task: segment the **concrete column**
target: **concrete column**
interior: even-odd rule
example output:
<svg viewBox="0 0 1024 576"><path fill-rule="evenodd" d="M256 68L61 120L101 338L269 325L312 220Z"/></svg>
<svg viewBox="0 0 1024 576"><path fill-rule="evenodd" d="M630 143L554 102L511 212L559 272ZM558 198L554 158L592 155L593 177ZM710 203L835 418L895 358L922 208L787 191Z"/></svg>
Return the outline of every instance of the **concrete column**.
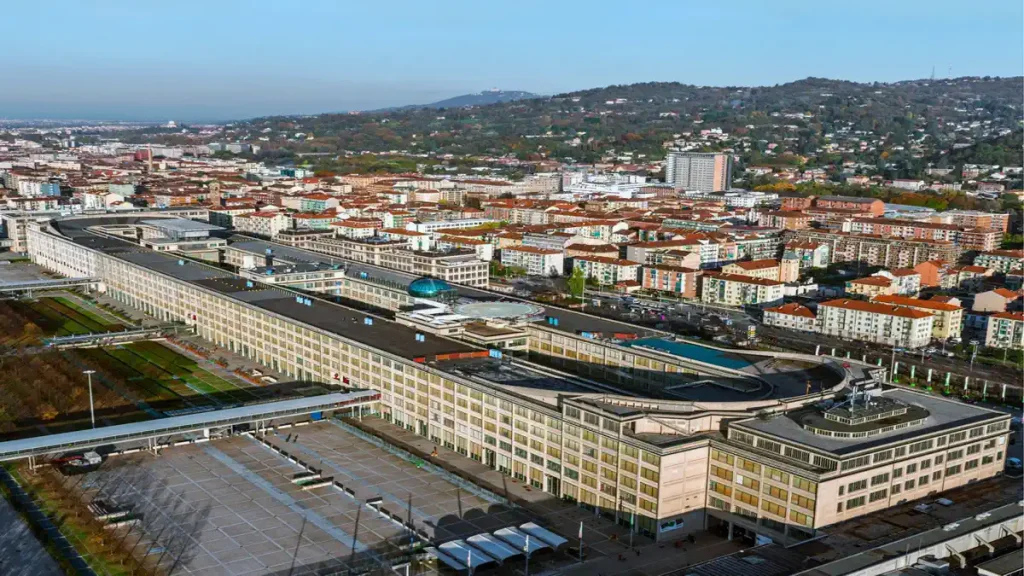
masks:
<svg viewBox="0 0 1024 576"><path fill-rule="evenodd" d="M910 368L910 378L913 379L914 379L915 375L915 371L916 367L915 365L911 365Z"/></svg>
<svg viewBox="0 0 1024 576"><path fill-rule="evenodd" d="M816 345L815 353L815 357L816 356L820 355L820 351L821 347L820 345Z"/></svg>
<svg viewBox="0 0 1024 576"><path fill-rule="evenodd" d="M926 380L929 384L931 381L933 370L932 368L928 368Z"/></svg>
<svg viewBox="0 0 1024 576"><path fill-rule="evenodd" d="M1007 386L1006 382L1001 385L1001 397L1004 401L1006 397Z"/></svg>
<svg viewBox="0 0 1024 576"><path fill-rule="evenodd" d="M863 354L862 357L862 362L867 363L867 354Z"/></svg>
<svg viewBox="0 0 1024 576"><path fill-rule="evenodd" d="M966 392L968 389L969 381L969 377L964 377L964 381L963 390L964 391Z"/></svg>
<svg viewBox="0 0 1024 576"><path fill-rule="evenodd" d="M835 356L836 352L836 350L837 349L833 348L831 350L831 356Z"/></svg>
<svg viewBox="0 0 1024 576"><path fill-rule="evenodd" d="M983 400L987 395L987 390L988 384L987 380L983 382L983 387L982 392Z"/></svg>

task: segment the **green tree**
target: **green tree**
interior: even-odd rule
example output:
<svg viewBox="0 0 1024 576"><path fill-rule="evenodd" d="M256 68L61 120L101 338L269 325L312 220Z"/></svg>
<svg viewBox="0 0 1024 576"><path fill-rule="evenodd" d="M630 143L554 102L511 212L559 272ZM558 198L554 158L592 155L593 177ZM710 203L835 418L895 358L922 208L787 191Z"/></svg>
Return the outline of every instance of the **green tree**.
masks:
<svg viewBox="0 0 1024 576"><path fill-rule="evenodd" d="M571 297L582 298L586 285L586 278L581 268L575 266L567 281Z"/></svg>

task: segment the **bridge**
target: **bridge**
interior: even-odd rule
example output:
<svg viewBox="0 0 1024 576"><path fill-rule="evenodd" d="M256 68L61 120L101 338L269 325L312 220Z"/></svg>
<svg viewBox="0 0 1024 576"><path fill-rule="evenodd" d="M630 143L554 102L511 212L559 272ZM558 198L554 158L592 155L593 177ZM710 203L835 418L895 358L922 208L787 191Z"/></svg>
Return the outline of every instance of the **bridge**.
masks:
<svg viewBox="0 0 1024 576"><path fill-rule="evenodd" d="M136 341L160 339L172 334L177 335L194 333L194 326L171 325L114 332L95 333L43 338L43 344L49 348L65 349L70 348L82 348L123 344Z"/></svg>
<svg viewBox="0 0 1024 576"><path fill-rule="evenodd" d="M35 291L39 291L83 286L90 287L103 283L102 279L89 277L37 280L0 284L0 294L13 292L26 293L30 296Z"/></svg>
<svg viewBox="0 0 1024 576"><path fill-rule="evenodd" d="M211 430L228 428L239 425L256 424L257 428L268 428L277 420L358 408L380 401L380 394L375 391L364 390L345 393L337 393L222 409L144 421L0 442L0 461L27 459L34 465L34 457L81 450L133 441L147 441L152 448L154 440L174 435L201 434L203 439L209 440Z"/></svg>

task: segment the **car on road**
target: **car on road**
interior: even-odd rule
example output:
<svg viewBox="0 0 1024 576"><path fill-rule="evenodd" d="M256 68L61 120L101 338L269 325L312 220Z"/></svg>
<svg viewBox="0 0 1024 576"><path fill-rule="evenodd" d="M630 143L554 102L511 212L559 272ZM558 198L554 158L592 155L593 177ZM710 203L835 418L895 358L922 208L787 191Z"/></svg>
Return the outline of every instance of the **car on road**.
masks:
<svg viewBox="0 0 1024 576"><path fill-rule="evenodd" d="M1021 459L1014 457L1010 457L1012 458L1007 458L1005 467L1007 472L1015 473L1019 473L1024 471L1024 463L1022 463Z"/></svg>

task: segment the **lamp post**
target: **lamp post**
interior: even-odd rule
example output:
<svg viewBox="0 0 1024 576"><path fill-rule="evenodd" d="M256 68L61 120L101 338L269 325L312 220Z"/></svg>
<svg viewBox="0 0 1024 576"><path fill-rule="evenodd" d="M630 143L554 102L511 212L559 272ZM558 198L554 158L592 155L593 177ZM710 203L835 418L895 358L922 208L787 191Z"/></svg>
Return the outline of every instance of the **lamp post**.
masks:
<svg viewBox="0 0 1024 576"><path fill-rule="evenodd" d="M972 353L970 363L970 371L973 372L973 366L977 353L977 349L979 341L973 338L970 342L972 349Z"/></svg>
<svg viewBox="0 0 1024 576"><path fill-rule="evenodd" d="M93 397L91 377L95 372L94 370L84 370L83 373L87 376L88 382L90 413L91 418L92 428L95 428L95 419Z"/></svg>

